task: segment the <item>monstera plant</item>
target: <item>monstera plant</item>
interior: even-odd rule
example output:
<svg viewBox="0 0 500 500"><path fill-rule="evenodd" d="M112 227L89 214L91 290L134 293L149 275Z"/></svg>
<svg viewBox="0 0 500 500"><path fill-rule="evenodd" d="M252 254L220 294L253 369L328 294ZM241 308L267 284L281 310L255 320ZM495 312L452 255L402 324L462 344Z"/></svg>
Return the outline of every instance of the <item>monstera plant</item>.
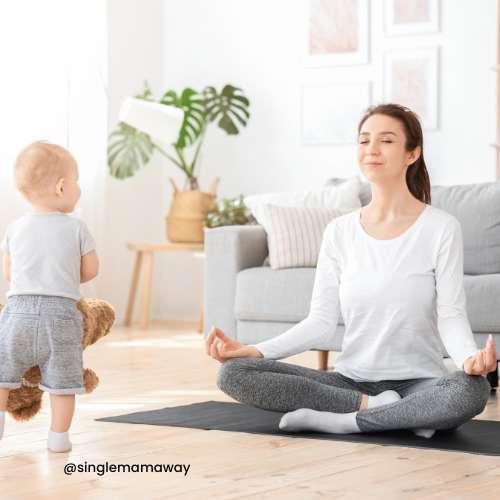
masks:
<svg viewBox="0 0 500 500"><path fill-rule="evenodd" d="M188 87L178 94L173 90L166 91L158 102L163 105L179 108L183 111L183 119L176 142L171 145L170 150L166 151L153 141L150 136L123 122L118 123L116 129L110 134L108 144L108 165L110 174L116 178L123 179L130 177L149 162L153 154L158 151L183 171L186 176L186 184L183 190L179 190L172 178L173 196L169 213L166 218L167 228L167 239L173 242L201 243L204 239L205 215L216 198L216 188L219 180L217 177L207 193L199 190L197 167L200 152L208 125L214 123L229 135L237 135L242 127L246 126L250 116L249 110L250 102L239 88L228 84L219 92L212 86L207 86L200 92ZM153 93L146 81L144 91L137 98L154 101Z"/></svg>
<svg viewBox="0 0 500 500"><path fill-rule="evenodd" d="M179 94L173 90L167 90L158 102L166 106L174 106L184 111L184 117L176 142L172 144L172 152L166 152L147 135L121 121L110 135L108 143L108 164L110 175L120 179L131 177L148 162L155 151L166 157L185 173L189 189L198 191L198 175L196 169L200 151L204 139L207 126L214 122L229 135L237 135L242 127L247 125L250 115L249 110L250 102L240 89L232 85L226 84L219 93L213 86L207 86L200 92L188 87L182 90ZM155 100L150 87L146 81L144 91L135 97L151 101ZM187 154L188 149L192 149L191 154Z"/></svg>

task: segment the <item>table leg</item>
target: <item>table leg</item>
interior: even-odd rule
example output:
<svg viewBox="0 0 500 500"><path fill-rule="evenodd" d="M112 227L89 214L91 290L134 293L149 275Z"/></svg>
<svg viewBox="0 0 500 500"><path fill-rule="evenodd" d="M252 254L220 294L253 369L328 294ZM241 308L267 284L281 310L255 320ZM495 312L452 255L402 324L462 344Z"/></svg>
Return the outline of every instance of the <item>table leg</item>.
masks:
<svg viewBox="0 0 500 500"><path fill-rule="evenodd" d="M327 371L328 367L328 363L329 351L318 351L318 369L321 371Z"/></svg>
<svg viewBox="0 0 500 500"><path fill-rule="evenodd" d="M202 310L201 308L198 324L198 333L203 334L204 332L204 311L202 306Z"/></svg>
<svg viewBox="0 0 500 500"><path fill-rule="evenodd" d="M142 251L137 251L136 255L134 268L132 276L131 284L129 292L128 302L125 316L124 325L126 326L130 326L131 322L136 293L138 281L140 273L142 262Z"/></svg>
<svg viewBox="0 0 500 500"><path fill-rule="evenodd" d="M153 263L153 252L144 252L144 275L141 305L140 328L144 329L148 328L149 324L150 302L152 281Z"/></svg>

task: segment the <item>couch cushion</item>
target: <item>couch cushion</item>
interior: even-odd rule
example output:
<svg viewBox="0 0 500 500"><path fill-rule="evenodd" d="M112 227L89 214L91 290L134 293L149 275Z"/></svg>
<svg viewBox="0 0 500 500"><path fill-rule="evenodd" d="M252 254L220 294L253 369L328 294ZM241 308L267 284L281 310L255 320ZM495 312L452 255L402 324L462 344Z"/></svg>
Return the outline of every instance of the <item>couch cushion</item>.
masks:
<svg viewBox="0 0 500 500"><path fill-rule="evenodd" d="M366 181L360 175L359 177L361 184L359 190L359 196L360 202L362 206L366 206L371 200L371 187L370 183ZM329 178L325 183L325 186L339 186L346 182L346 181L350 179L338 177Z"/></svg>
<svg viewBox="0 0 500 500"><path fill-rule="evenodd" d="M464 274L476 275L500 273L500 182L490 182L466 185L446 186L432 186L432 205L453 215L461 222L464 244Z"/></svg>
<svg viewBox="0 0 500 500"><path fill-rule="evenodd" d="M244 202L251 212L259 224L265 226L266 218L264 211L265 205L269 204L284 207L334 208L344 211L349 211L354 210L360 207L359 192L361 184L361 180L358 175L349 179L343 178L341 183L331 184L320 189L305 191L291 192L287 191L283 192L274 192L251 195L245 197Z"/></svg>
<svg viewBox="0 0 500 500"><path fill-rule="evenodd" d="M284 207L267 204L264 208L264 219L263 226L267 234L268 242L270 268L275 269L306 267L316 267L323 236L325 229L331 221L347 212L332 208L298 207Z"/></svg>
<svg viewBox="0 0 500 500"><path fill-rule="evenodd" d="M235 316L237 320L248 321L268 321L290 323L297 323L308 315L314 280L315 268L300 268L273 270L269 267L250 268L240 271L237 278L235 305ZM491 333L500 332L500 309L498 305L498 298L500 294L500 274L477 276L464 275L464 286L466 297L468 319L474 332L486 332ZM340 311L339 316L339 324L345 324Z"/></svg>
<svg viewBox="0 0 500 500"><path fill-rule="evenodd" d="M267 266L251 268L240 271L237 276L235 304L235 316L237 320L261 320L296 323L305 318L309 311L316 268L291 268L275 270ZM344 319L340 318L341 323Z"/></svg>
<svg viewBox="0 0 500 500"><path fill-rule="evenodd" d="M500 289L500 274L487 274L478 276L470 275L464 275L464 286L466 297L467 309L467 313L473 332L485 332L489 333L500 332L500 309L499 305Z"/></svg>

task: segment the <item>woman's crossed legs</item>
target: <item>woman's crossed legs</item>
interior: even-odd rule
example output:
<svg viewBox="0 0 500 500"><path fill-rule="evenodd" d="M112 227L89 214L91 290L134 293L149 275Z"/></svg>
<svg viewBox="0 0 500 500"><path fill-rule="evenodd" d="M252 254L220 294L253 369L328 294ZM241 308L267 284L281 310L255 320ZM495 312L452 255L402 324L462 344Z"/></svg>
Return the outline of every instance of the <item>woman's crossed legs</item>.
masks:
<svg viewBox="0 0 500 500"><path fill-rule="evenodd" d="M265 358L234 358L222 363L216 382L219 388L234 399L242 403L274 411L290 412L282 418L284 430L316 430L326 432L369 432L399 429L431 429L446 430L456 428L483 411L490 393L490 386L485 377L468 375L461 370L436 378L370 382L357 382L336 372L326 372ZM389 403L359 411L363 394L373 397L387 391L396 391L401 398Z"/></svg>

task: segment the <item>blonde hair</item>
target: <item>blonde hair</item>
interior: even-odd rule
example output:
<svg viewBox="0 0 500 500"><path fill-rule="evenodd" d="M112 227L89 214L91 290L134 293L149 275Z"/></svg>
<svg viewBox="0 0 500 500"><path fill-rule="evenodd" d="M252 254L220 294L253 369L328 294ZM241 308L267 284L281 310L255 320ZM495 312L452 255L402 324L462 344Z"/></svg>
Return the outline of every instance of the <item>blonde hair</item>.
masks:
<svg viewBox="0 0 500 500"><path fill-rule="evenodd" d="M67 175L70 162L73 157L66 149L58 145L50 143L46 141L37 141L25 147L17 156L14 167L15 183L20 192L29 198L33 195L44 196L53 194L55 186L59 180Z"/></svg>

